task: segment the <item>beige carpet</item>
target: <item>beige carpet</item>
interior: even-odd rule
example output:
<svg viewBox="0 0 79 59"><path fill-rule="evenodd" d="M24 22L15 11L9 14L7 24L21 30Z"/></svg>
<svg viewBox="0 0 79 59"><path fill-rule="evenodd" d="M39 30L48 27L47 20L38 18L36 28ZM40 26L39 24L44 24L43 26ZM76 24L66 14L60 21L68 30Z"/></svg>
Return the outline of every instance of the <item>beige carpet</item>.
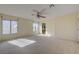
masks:
<svg viewBox="0 0 79 59"><path fill-rule="evenodd" d="M12 42L10 43L7 41L0 43L0 53L9 54L60 54L58 53L62 54L65 53L63 54L68 54L79 53L79 43L75 41L68 40L55 38L53 37L49 37L43 36L45 37L41 36L31 36L29 37L23 37L24 40L22 41L20 40L21 44L23 42L24 43L25 43L25 39L32 40L32 41L36 41L37 42L28 45L26 44L24 45L23 43L23 46L24 47L20 46L20 47L17 47L19 46L11 43L13 42L9 41ZM16 40L22 39L20 38L16 39L14 40ZM22 48L20 48L21 47L23 47Z"/></svg>

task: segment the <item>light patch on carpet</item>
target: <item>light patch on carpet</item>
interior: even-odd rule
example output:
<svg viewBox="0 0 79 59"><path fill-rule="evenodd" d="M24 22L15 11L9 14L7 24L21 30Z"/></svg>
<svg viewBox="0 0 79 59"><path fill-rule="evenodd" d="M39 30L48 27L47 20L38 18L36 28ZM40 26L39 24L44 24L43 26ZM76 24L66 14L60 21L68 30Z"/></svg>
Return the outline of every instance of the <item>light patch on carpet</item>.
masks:
<svg viewBox="0 0 79 59"><path fill-rule="evenodd" d="M31 44L35 43L37 41L26 39L18 39L10 41L7 42L13 45L15 45L19 47L24 47Z"/></svg>
<svg viewBox="0 0 79 59"><path fill-rule="evenodd" d="M40 34L37 36L49 37L53 36L50 34Z"/></svg>

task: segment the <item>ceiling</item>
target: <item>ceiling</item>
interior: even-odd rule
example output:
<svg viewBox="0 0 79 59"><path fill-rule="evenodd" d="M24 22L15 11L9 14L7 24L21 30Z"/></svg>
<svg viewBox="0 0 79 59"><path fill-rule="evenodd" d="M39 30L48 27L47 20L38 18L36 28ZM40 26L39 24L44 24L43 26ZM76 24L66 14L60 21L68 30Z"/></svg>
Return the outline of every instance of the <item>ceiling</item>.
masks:
<svg viewBox="0 0 79 59"><path fill-rule="evenodd" d="M55 4L55 7L53 8L49 8L48 7L48 4L0 4L0 13L2 13L10 15L22 17L30 19L34 19L36 17L32 16L33 10L31 9L35 9L41 11L39 10L45 9L43 8L48 8L48 9L44 12L48 13L44 15L47 16L47 19L50 19L60 15L62 15L73 12L79 11L79 4Z"/></svg>

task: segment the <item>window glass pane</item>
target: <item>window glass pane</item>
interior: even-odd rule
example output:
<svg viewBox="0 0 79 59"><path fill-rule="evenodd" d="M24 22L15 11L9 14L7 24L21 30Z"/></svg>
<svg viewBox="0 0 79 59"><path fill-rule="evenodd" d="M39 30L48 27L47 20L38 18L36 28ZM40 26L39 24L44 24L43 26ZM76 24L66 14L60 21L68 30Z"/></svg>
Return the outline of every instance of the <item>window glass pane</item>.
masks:
<svg viewBox="0 0 79 59"><path fill-rule="evenodd" d="M2 34L10 34L10 21L8 20L2 20Z"/></svg>
<svg viewBox="0 0 79 59"><path fill-rule="evenodd" d="M38 27L39 27L38 23L33 23L33 32L39 33L38 32Z"/></svg>
<svg viewBox="0 0 79 59"><path fill-rule="evenodd" d="M11 21L11 33L17 33L17 21Z"/></svg>
<svg viewBox="0 0 79 59"><path fill-rule="evenodd" d="M36 28L35 23L33 23L33 32L35 32Z"/></svg>
<svg viewBox="0 0 79 59"><path fill-rule="evenodd" d="M37 22L36 24L36 32L37 34L39 30L39 26Z"/></svg>

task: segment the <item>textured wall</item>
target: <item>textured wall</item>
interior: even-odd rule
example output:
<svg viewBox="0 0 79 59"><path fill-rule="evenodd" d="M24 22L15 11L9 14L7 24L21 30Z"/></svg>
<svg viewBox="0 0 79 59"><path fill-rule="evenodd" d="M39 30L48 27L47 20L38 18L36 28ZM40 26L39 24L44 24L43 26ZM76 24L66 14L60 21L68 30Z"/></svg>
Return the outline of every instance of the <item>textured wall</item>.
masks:
<svg viewBox="0 0 79 59"><path fill-rule="evenodd" d="M73 13L69 14L62 16L56 18L55 21L55 25L56 33L56 37L64 39L73 39L71 40L75 39L76 27L77 13Z"/></svg>

